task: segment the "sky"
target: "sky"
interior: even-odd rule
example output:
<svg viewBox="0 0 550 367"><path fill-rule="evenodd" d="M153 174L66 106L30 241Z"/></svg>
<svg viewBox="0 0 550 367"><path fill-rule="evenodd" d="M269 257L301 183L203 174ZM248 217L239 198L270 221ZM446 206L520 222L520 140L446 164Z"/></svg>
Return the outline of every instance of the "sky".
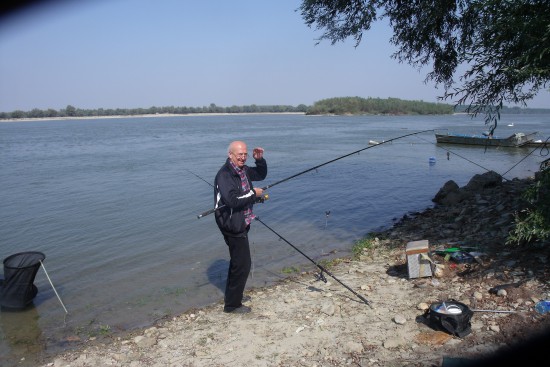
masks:
<svg viewBox="0 0 550 367"><path fill-rule="evenodd" d="M210 1L175 0L60 0L28 7L4 16L0 22L0 112L29 111L34 108L59 110L69 105L84 109L113 108L147 108L155 106L200 107L212 104L222 107L253 105L310 105L325 98L356 96L364 98L395 98L436 102L444 90L423 82L429 69L418 70L407 64L401 64L390 57L397 49L389 43L392 33L387 24L377 22L364 36L358 48L352 40L331 45L330 41L316 42L322 33L306 25L299 12L300 0L260 1L256 0ZM550 91L542 90L526 107L550 109Z"/></svg>

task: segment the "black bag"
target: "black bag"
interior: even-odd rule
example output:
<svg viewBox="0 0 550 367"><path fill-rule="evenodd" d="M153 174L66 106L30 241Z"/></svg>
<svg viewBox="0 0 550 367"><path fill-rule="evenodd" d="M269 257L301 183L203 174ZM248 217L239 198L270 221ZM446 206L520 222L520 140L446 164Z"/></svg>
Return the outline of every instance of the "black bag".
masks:
<svg viewBox="0 0 550 367"><path fill-rule="evenodd" d="M471 333L471 318L473 314L469 307L464 304L453 299L442 302L432 303L423 315L424 323L431 327L433 329L443 331L461 338Z"/></svg>

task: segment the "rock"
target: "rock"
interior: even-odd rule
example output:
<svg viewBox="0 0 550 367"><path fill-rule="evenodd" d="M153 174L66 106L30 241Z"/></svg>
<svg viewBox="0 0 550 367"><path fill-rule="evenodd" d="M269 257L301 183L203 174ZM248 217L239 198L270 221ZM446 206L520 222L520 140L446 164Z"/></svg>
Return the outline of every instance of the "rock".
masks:
<svg viewBox="0 0 550 367"><path fill-rule="evenodd" d="M138 347L143 348L148 348L156 344L156 339L151 337L142 336L138 336L134 338L134 342Z"/></svg>
<svg viewBox="0 0 550 367"><path fill-rule="evenodd" d="M397 324L401 325L405 324L407 320L406 319L403 315L395 315L393 319L393 321Z"/></svg>
<svg viewBox="0 0 550 367"><path fill-rule="evenodd" d="M329 316L333 316L335 312L335 305L332 303L328 304L324 304L321 310L321 312Z"/></svg>
<svg viewBox="0 0 550 367"><path fill-rule="evenodd" d="M503 297L507 296L507 291L504 289L499 289L496 294L497 294L497 296Z"/></svg>
<svg viewBox="0 0 550 367"><path fill-rule="evenodd" d="M424 311L428 309L429 307L430 306L426 303L424 302L417 304L417 309L420 310Z"/></svg>
<svg viewBox="0 0 550 367"><path fill-rule="evenodd" d="M493 187L498 185L502 183L502 176L494 171L490 171L483 174L477 174L472 177L464 189L471 191L478 191L481 189Z"/></svg>
<svg viewBox="0 0 550 367"><path fill-rule="evenodd" d="M437 203L441 203L449 194L454 193L458 193L459 189L459 187L457 183L452 180L448 181L444 184L444 185L438 192L432 200L433 202Z"/></svg>
<svg viewBox="0 0 550 367"><path fill-rule="evenodd" d="M362 344L358 342L350 341L351 342L347 342L344 346L345 351L348 353L359 353L363 352L363 346Z"/></svg>
<svg viewBox="0 0 550 367"><path fill-rule="evenodd" d="M444 274L444 266L439 264L438 263L435 267L434 272L434 276L438 278L441 278Z"/></svg>
<svg viewBox="0 0 550 367"><path fill-rule="evenodd" d="M396 348L406 343L404 339L400 337L391 337L386 340L385 340L383 344L384 348L389 349Z"/></svg>

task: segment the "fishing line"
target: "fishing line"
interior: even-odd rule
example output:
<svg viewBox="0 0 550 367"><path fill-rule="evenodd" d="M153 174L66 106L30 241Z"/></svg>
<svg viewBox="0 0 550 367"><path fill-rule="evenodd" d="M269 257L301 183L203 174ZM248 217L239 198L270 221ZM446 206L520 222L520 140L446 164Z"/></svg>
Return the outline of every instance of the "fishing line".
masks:
<svg viewBox="0 0 550 367"><path fill-rule="evenodd" d="M339 283L359 298L359 299L372 308L368 300L356 292L337 278L325 268L316 262L295 246L271 228L256 216L254 219L258 221L271 231L281 239L318 267L322 271L316 275L316 278L325 282L326 283L327 281L324 275L324 273L330 276ZM213 187L213 185L196 174L186 169L188 171L205 182L209 185ZM330 211L326 212L327 218L330 213Z"/></svg>
<svg viewBox="0 0 550 367"><path fill-rule="evenodd" d="M328 218L331 212L330 213L330 209L329 211L325 211L325 229L327 228L328 220Z"/></svg>
<svg viewBox="0 0 550 367"><path fill-rule="evenodd" d="M274 186L306 173L317 169L321 167L339 160L358 153L362 151L376 147L402 138L427 132L435 130L433 129L429 129L408 134L387 140L375 145L370 145L366 147L344 155L321 164L305 170L298 173L276 182L270 185L265 186L262 190L266 190Z"/></svg>
<svg viewBox="0 0 550 367"><path fill-rule="evenodd" d="M365 150L369 149L385 144L389 143L396 140L415 135L427 132L433 131L436 129L430 129L407 134L394 138L384 141L375 145L370 145L366 147L347 154L341 156L323 163L300 172L275 182L262 188L263 191L282 183L290 180L304 174L312 171L329 164L339 160L361 152ZM217 210L222 208L226 205L221 205L221 206L211 209L202 213L197 216L199 219L205 216L213 213Z"/></svg>
<svg viewBox="0 0 550 367"><path fill-rule="evenodd" d="M323 273L325 273L331 277L343 286L350 291L362 301L366 304L372 308L370 302L364 297L356 292L337 278L330 272L325 268L316 262L295 246L287 240L266 224L256 216L255 219L265 226L268 229L293 248L310 261L322 271L316 275L317 280L321 280L325 283L328 283Z"/></svg>
<svg viewBox="0 0 550 367"><path fill-rule="evenodd" d="M475 165L489 172L491 170L457 153L449 149L443 147L431 141L429 141L420 137L417 137L418 139L423 140L427 142L436 146L436 147L441 149L447 151L447 153L451 153ZM503 179L508 181L509 180L503 177Z"/></svg>
<svg viewBox="0 0 550 367"><path fill-rule="evenodd" d="M201 180L206 183L213 188L214 188L213 184L212 184L206 180L202 177L198 175L192 171L186 168L183 169L185 170ZM251 277L254 278L254 261L253 261L252 262ZM252 251L252 255L253 255L255 255L255 249L254 242L252 242L252 247L251 245ZM252 261L253 259L253 257L254 256L252 256Z"/></svg>
<svg viewBox="0 0 550 367"><path fill-rule="evenodd" d="M447 151L447 154L451 153L479 167L489 172L489 171L493 171L453 151L449 149L443 147L431 141L429 141L418 136L417 137L418 139L423 140L427 142L435 145L436 147ZM522 162L539 149L539 147L535 147L534 149L523 158L515 164L509 169L501 175L502 179L507 181L511 181L503 176L507 174L514 168ZM549 154L550 136L540 148L540 156L546 156ZM543 150L546 152L543 154ZM449 160L449 155L448 158Z"/></svg>
<svg viewBox="0 0 550 367"><path fill-rule="evenodd" d="M540 154L541 156L547 156L549 153L548 142L550 138L550 137L548 138L547 138L544 144L540 147ZM507 171L503 174L506 174L514 168L520 163L524 160L526 159L538 149L539 149L538 147L536 147L528 154L521 160L514 165ZM543 148L546 152L544 155L543 154Z"/></svg>

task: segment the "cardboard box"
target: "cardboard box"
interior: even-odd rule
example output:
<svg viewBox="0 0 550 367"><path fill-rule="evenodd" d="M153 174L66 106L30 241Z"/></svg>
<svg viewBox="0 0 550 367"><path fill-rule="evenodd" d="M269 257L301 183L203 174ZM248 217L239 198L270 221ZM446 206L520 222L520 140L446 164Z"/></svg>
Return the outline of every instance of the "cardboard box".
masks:
<svg viewBox="0 0 550 367"><path fill-rule="evenodd" d="M406 250L407 262L408 268L409 278L427 277L432 276L432 271L431 262L429 258L429 245L428 240L421 240L417 241L412 241L407 243Z"/></svg>

